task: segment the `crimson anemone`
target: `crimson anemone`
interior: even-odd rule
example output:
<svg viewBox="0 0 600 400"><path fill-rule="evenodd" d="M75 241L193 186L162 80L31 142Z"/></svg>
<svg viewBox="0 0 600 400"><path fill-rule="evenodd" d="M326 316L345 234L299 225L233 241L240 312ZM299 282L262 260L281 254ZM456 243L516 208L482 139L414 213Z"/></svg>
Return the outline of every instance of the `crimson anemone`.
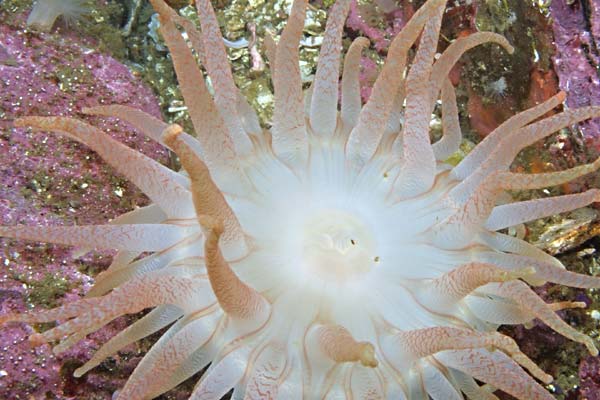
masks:
<svg viewBox="0 0 600 400"><path fill-rule="evenodd" d="M496 205L505 190L538 188L560 184L598 169L600 161L559 172L535 174L512 173L508 168L519 151L565 126L600 115L599 106L570 110L541 118L564 101L562 93L505 121L455 167L443 162L457 150L461 139L454 89L447 76L453 65L467 49L491 41L512 52L510 44L500 35L481 32L455 40L436 61L435 53L446 0L428 0L391 44L387 58L367 103L361 106L358 82L359 57L368 40L358 37L347 51L341 82L341 108L338 112L338 84L342 31L350 0L338 0L331 9L313 86L304 97L298 63L298 49L308 0L295 0L278 45L269 36L264 40L272 71L275 101L272 129L264 132L250 107L234 85L215 14L208 0L196 0L202 32L159 0L153 0L196 133L196 137L134 109L116 105L91 108L85 113L116 117L130 123L178 154L184 169L177 173L134 151L80 120L66 117L26 117L15 121L15 126L54 131L87 145L145 192L154 204L121 216L107 225L64 227L1 226L2 237L119 250L110 268L100 274L87 297L55 309L0 316L0 322L19 321L30 323L64 321L56 327L29 337L35 343L59 341L54 350L59 353L120 315L154 309L101 347L75 374L82 375L121 348L170 325L134 371L117 399L146 399L160 395L210 364L191 395L191 399L219 399L233 388L234 399L340 399L498 399L489 388L500 389L520 399L553 399L540 383L553 380L521 352L513 340L495 331L502 324L522 324L537 318L556 331L598 353L593 340L562 321L555 311L585 305L577 302L545 303L528 286L550 282L581 288L600 287L600 278L571 273L557 260L525 242L497 231L535 219L598 202L600 191L593 189L583 193ZM436 100L441 99L443 137L431 145L429 125ZM209 94L194 56L200 59L214 86L214 97ZM417 40L418 49L409 63L409 52Z"/></svg>

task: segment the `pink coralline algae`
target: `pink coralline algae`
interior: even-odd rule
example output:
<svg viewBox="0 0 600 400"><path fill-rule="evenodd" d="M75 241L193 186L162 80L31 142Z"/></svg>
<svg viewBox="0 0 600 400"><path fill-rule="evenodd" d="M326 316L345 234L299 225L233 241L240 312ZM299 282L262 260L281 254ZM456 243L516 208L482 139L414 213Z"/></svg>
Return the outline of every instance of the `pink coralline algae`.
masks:
<svg viewBox="0 0 600 400"><path fill-rule="evenodd" d="M384 13L383 11L376 12L374 4L368 4L361 7L358 5L356 0L350 3L350 9L346 25L352 30L359 32L370 40L377 51L381 51L386 50L393 38L400 32L406 21L402 8L386 9ZM371 14L370 10L385 19L386 26L382 29L369 21Z"/></svg>
<svg viewBox="0 0 600 400"><path fill-rule="evenodd" d="M553 59L555 70L559 78L559 84L561 89L567 92L567 99L566 104L571 108L600 104L600 80L598 73L600 66L600 0L586 0L568 5L566 1L552 1L550 8L552 18L556 49L556 53ZM600 151L600 118L582 123L581 128L589 143Z"/></svg>
<svg viewBox="0 0 600 400"><path fill-rule="evenodd" d="M115 176L110 168L98 162L98 157L84 147L57 135L12 128L12 119L26 115L77 115L80 108L104 104L126 104L160 117L160 108L154 95L128 68L109 56L93 51L93 42L54 35L39 35L2 24L0 33L0 225L29 224L91 224L106 220L147 203L147 199L132 185ZM55 357L48 345L33 348L25 338L34 328L16 322L0 329L0 399L79 398L109 399L114 391L121 386L139 359L135 345L128 349L131 357L103 367L80 379L73 378L72 373L98 346L123 328L125 320L117 320L105 329L91 336L66 353ZM3 270L0 280L0 313L51 306L56 301L69 302L83 294L91 282L90 272L108 266L109 254L94 252L77 259L71 250L58 246L27 244L0 239L0 264ZM165 162L169 159L166 151L121 122L80 116L84 119L91 120L122 142L159 161Z"/></svg>
<svg viewBox="0 0 600 400"><path fill-rule="evenodd" d="M587 400L600 400L600 357L587 357L581 361L579 375L581 382L581 388L580 390L581 398Z"/></svg>

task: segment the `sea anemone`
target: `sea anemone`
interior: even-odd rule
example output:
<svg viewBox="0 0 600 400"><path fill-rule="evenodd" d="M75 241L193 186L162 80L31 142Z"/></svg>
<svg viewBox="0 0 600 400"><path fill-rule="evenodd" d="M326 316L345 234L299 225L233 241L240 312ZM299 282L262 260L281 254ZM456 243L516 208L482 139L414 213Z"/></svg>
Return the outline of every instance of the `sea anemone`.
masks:
<svg viewBox="0 0 600 400"><path fill-rule="evenodd" d="M564 92L505 121L454 167L444 161L458 149L461 137L455 94L447 73L466 50L490 41L512 52L510 44L499 34L480 32L455 40L439 58L435 57L445 0L427 0L393 41L368 102L362 107L358 82L360 54L369 41L357 37L347 51L341 82L341 106L338 112L338 87L342 31L350 0L338 0L330 11L314 83L305 97L299 72L298 51L308 0L295 0L279 42L265 38L276 98L271 130L262 130L255 114L234 84L217 21L209 0L196 0L202 32L160 0L153 0L195 131L195 137L140 111L119 105L92 107L84 113L121 118L178 154L184 170L175 172L115 140L89 124L71 117L26 117L15 120L15 126L54 131L87 145L148 195L154 204L130 212L103 226L3 226L0 234L5 237L119 251L109 269L99 274L87 297L53 309L1 316L0 320L33 323L63 321L57 327L29 336L34 344L58 341L53 351L61 352L119 316L153 308L150 312L107 342L74 375L80 376L130 343L170 326L136 367L117 399L152 399L209 366L192 393L191 399L219 399L233 389L233 399L464 399L497 399L490 386L524 400L553 398L541 384L553 379L520 351L514 340L496 331L501 324L525 324L537 318L562 335L586 346L592 355L599 354L592 339L565 323L555 311L585 305L578 302L546 303L529 287L549 282L582 288L600 287L600 278L570 272L557 260L524 241L497 231L532 220L582 207L600 199L600 190L519 202L496 204L504 191L533 189L562 184L600 168L600 160L559 172L528 174L511 172L508 168L519 151L565 126L600 115L600 106L568 110L541 118L564 101ZM431 145L429 125L436 100L442 103L443 138ZM214 98L207 89L195 56L199 58L213 84ZM418 40L418 49L409 63L410 49Z"/></svg>
<svg viewBox="0 0 600 400"><path fill-rule="evenodd" d="M27 26L36 29L43 31L50 31L59 17L61 17L68 23L73 22L89 12L88 0L37 0L32 9L27 19Z"/></svg>

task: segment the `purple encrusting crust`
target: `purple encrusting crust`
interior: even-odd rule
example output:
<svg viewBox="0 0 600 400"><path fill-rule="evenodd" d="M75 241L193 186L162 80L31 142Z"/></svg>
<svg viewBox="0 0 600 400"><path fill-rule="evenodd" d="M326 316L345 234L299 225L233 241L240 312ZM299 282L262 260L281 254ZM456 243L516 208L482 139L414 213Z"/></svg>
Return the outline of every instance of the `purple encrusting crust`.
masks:
<svg viewBox="0 0 600 400"><path fill-rule="evenodd" d="M600 0L582 0L570 5L565 1L553 1L550 6L556 51L553 58L554 68L559 78L559 88L567 93L566 105L571 108L600 104L600 79L598 72L600 65ZM587 138L596 148L600 150L600 119L581 123L582 131Z"/></svg>
<svg viewBox="0 0 600 400"><path fill-rule="evenodd" d="M99 161L99 157L85 147L54 134L44 134L10 127L12 119L27 115L75 115L81 108L107 103L126 104L160 117L160 110L156 97L128 68L111 57L90 49L94 44L71 37L28 33L7 25L0 25L0 161L0 225L27 224L39 225L86 224L100 223L146 203L148 199L131 184L114 176L114 171ZM54 358L49 345L33 348L25 338L33 329L25 324L13 324L4 327L0 336L0 399L81 398L110 399L113 391L122 385L139 358L121 362L117 373L97 370L80 379L72 378L72 370L86 360L98 346L126 326L124 320L118 320L82 342L66 353ZM61 287L67 291L64 298L46 299L67 302L75 300L89 287L91 278L87 271L107 267L110 260L109 253L91 253L78 261L73 260L71 249L60 246L28 244L0 238L0 264L3 269L0 279L0 313L10 310L25 311L32 288L44 281L50 293ZM150 141L121 122L111 121L104 123L96 118L83 116L113 135L118 140L159 161L166 162L168 155L163 147Z"/></svg>

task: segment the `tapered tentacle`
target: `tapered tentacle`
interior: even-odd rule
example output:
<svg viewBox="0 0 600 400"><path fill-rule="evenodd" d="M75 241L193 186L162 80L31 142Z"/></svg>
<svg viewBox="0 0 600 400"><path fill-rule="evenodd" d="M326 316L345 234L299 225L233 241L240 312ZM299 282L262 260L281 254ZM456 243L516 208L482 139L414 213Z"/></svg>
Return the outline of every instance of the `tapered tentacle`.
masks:
<svg viewBox="0 0 600 400"><path fill-rule="evenodd" d="M384 384L382 381L379 371L372 368L365 368L361 365L356 364L352 366L349 378L349 385L352 395L352 399L368 400L369 399L381 399L385 398L385 393Z"/></svg>
<svg viewBox="0 0 600 400"><path fill-rule="evenodd" d="M544 372L531 360L521 352L514 340L497 332L481 332L463 328L447 327L434 327L401 332L388 337L384 340L383 351L393 359L392 363L400 371L405 371L417 360L445 350L455 350L485 348L491 347L503 351L537 378L547 383L552 382L552 377Z"/></svg>
<svg viewBox="0 0 600 400"><path fill-rule="evenodd" d="M350 0L337 0L331 10L326 25L325 33L319 54L318 66L313 85L314 89L310 107L310 121L312 129L315 133L324 136L330 136L334 133L337 122L339 71L342 47L342 35L345 21L349 10Z"/></svg>
<svg viewBox="0 0 600 400"><path fill-rule="evenodd" d="M258 116L254 109L250 105L247 100L242 93L238 91L237 102L237 108L242 125L245 130L248 134L252 134L258 137L262 132L262 130Z"/></svg>
<svg viewBox="0 0 600 400"><path fill-rule="evenodd" d="M432 67L431 80L431 85L432 91L430 95L432 99L436 99L445 79L447 78L451 70L455 65L463 54L474 47L487 43L495 43L501 46L510 54L514 53L514 49L504 36L490 32L477 32L467 36L456 39L442 54Z"/></svg>
<svg viewBox="0 0 600 400"><path fill-rule="evenodd" d="M202 348L198 349L189 356L177 369L170 378L170 381L167 387L173 388L185 381L206 368L215 358L217 354L217 349L209 344Z"/></svg>
<svg viewBox="0 0 600 400"><path fill-rule="evenodd" d="M299 61L298 46L302 33L308 0L294 0L291 12L276 49L277 68L272 71L275 96L272 133L273 137L272 146L274 151L284 162L294 165L304 165L308 157L308 140L304 116L303 103L302 85L299 67Z"/></svg>
<svg viewBox="0 0 600 400"><path fill-rule="evenodd" d="M339 325L328 325L317 325L310 330L307 340L317 348L318 348L323 356L336 363L353 362L357 362L367 367L375 367L379 364L375 357L375 348L370 342L360 342L356 341L347 329Z"/></svg>
<svg viewBox="0 0 600 400"><path fill-rule="evenodd" d="M201 238L193 237L178 243L177 248L169 249L169 251L159 252L130 263L121 268L103 271L96 277L94 285L87 294L87 297L101 296L128 280L166 267L181 257L183 253L187 253L191 256L194 252L198 256L202 256L202 243ZM199 275L204 273L203 268L196 266L198 273L197 279L203 278Z"/></svg>
<svg viewBox="0 0 600 400"><path fill-rule="evenodd" d="M91 359L86 362L83 366L75 370L74 377L81 377L90 370L94 368L107 358L115 354L121 349L128 345L137 341L165 327L173 322L183 314L177 307L169 305L164 305L156 308L142 318L125 329L112 338L95 352Z"/></svg>
<svg viewBox="0 0 600 400"><path fill-rule="evenodd" d="M548 136L552 133L576 123L592 118L600 116L600 107L584 107L576 109L570 109L560 113L533 123L522 128L509 138L504 139L498 148L496 154L491 156L489 161L499 162L501 168L507 168L512 162L519 151L533 144L539 140Z"/></svg>
<svg viewBox="0 0 600 400"><path fill-rule="evenodd" d="M205 257L206 267L211 286L220 305L227 315L233 318L243 320L252 319L270 309L270 304L255 290L240 280L223 257L219 245L219 240L223 232L224 227L219 221L209 216L199 215L199 222L205 231L206 236L205 245Z"/></svg>
<svg viewBox="0 0 600 400"><path fill-rule="evenodd" d="M241 380L245 373L247 366L247 361L250 351L249 346L242 346L234 350L228 354L221 360L212 364L210 369L204 374L201 380L194 390L189 400L209 400L220 399L226 394Z"/></svg>
<svg viewBox="0 0 600 400"><path fill-rule="evenodd" d="M196 5L201 26L205 57L205 66L214 88L214 99L226 126L238 155L244 155L252 152L252 144L242 125L237 107L238 90L234 82L218 22L209 0L196 0Z"/></svg>
<svg viewBox="0 0 600 400"><path fill-rule="evenodd" d="M423 382L424 390L430 399L435 400L464 400L463 396L457 388L456 385L449 381L448 377L439 370L443 367L437 367L429 363L419 363L421 378ZM446 372L446 368L442 369Z"/></svg>
<svg viewBox="0 0 600 400"><path fill-rule="evenodd" d="M116 104L112 105L104 105L86 108L81 109L83 114L92 115L97 115L109 117L114 117L125 121L131 124L155 141L164 145L161 140L161 134L168 125L168 124L153 116L137 108Z"/></svg>
<svg viewBox="0 0 600 400"><path fill-rule="evenodd" d="M476 257L484 262L488 262L506 269L517 269L529 266L535 268L536 272L533 278L540 280L537 284L542 284L546 282L552 282L572 287L585 288L596 288L600 287L600 277L576 273L557 266L555 264L522 255L500 253L496 252L484 252Z"/></svg>
<svg viewBox="0 0 600 400"><path fill-rule="evenodd" d="M447 159L459 149L462 137L456 100L456 94L453 85L447 77L443 82L441 91L442 107L442 119L443 135L441 139L432 145L436 160L443 161Z"/></svg>
<svg viewBox="0 0 600 400"><path fill-rule="evenodd" d="M210 169L214 172L219 169L227 171L237 169L237 161L235 147L222 118L204 82L204 77L195 59L183 37L167 13L163 13L160 4L167 7L162 0L152 0L152 4L159 13L161 25L159 30L170 50L172 60L183 96L198 139L202 146L202 153L200 153Z"/></svg>
<svg viewBox="0 0 600 400"><path fill-rule="evenodd" d="M271 399L277 399L279 388L283 380L285 380L285 374L288 367L288 362L285 347L275 342L266 345L257 356L254 362L254 367L247 378L247 382L245 388L244 400L261 400L266 398Z"/></svg>
<svg viewBox="0 0 600 400"><path fill-rule="evenodd" d="M210 340L214 333L215 326L205 318L181 321L182 327L157 349L153 352L151 362L146 364L143 369L130 378L119 394L118 400L136 399L153 398L169 389L170 378L180 365L197 349L202 347Z"/></svg>
<svg viewBox="0 0 600 400"><path fill-rule="evenodd" d="M0 237L6 237L24 240L61 244L75 246L94 246L98 249L112 249L134 251L160 251L168 248L185 239L188 234L188 229L173 225L159 224L137 224L133 225L101 225L79 226L0 226Z"/></svg>
<svg viewBox="0 0 600 400"><path fill-rule="evenodd" d="M504 139L519 129L547 113L559 105L565 100L566 96L565 92L560 92L555 95L541 104L537 106L524 111L513 116L504 122L492 132L483 139L452 171L452 176L459 180L465 179L475 171L491 154Z"/></svg>
<svg viewBox="0 0 600 400"><path fill-rule="evenodd" d="M143 253L139 252L118 251L113 258L110 265L106 270L101 272L115 272L122 269L127 267L130 264L138 257ZM97 283L100 274L95 277L95 283ZM86 295L90 294L88 292Z"/></svg>
<svg viewBox="0 0 600 400"><path fill-rule="evenodd" d="M163 134L163 139L177 154L190 177L193 202L196 211L196 215L206 215L221 219L225 226L225 231L223 237L223 241L227 248L239 256L245 254L247 248L244 234L238 220L219 189L213 181L206 165L181 137L182 129L177 126L171 126L172 129L167 129Z"/></svg>
<svg viewBox="0 0 600 400"><path fill-rule="evenodd" d="M573 124L596 116L600 116L600 107L584 107L578 109L568 110L523 127L513 134L502 139L496 148L486 160L486 162L479 166L469 177L464 180L453 189L449 195L453 198L463 198L474 192L478 186L491 174L497 171L506 170L510 165L518 153L523 149L548 136L552 133ZM543 174L535 174L535 176L539 176Z"/></svg>
<svg viewBox="0 0 600 400"><path fill-rule="evenodd" d="M187 39L190 43L201 65L207 66L209 68L205 53L204 38L193 22L179 15L170 7L163 2L165 1L160 1L160 14L168 15L168 18L183 29L187 35ZM239 114L240 122L243 129L249 134L257 134L261 132L260 129L255 129L258 124L253 122L258 118L254 110L250 109L245 99L236 87L225 83L225 86L229 86L228 91L237 91L237 98L236 109ZM219 101L219 96L221 92L217 91L216 95L217 101L217 105L225 116L224 119L228 126L229 132L233 132L238 135L234 145L239 155L245 152L251 150L251 144L248 137L239 131L238 124L234 117L225 112ZM230 133L230 135L234 140L236 137ZM229 70L224 71L226 75ZM210 70L208 72L212 78ZM202 154L201 150L197 153ZM190 139L190 143L194 143ZM218 84L214 83L215 87ZM219 38L224 41L222 37Z"/></svg>
<svg viewBox="0 0 600 400"><path fill-rule="evenodd" d="M535 273L535 269L530 267L511 271L501 268L496 265L480 262L474 262L462 265L443 275L438 278L423 283L423 285L416 285L415 295L421 304L441 312L453 307L460 301L479 287L491 282L503 282L530 276Z"/></svg>
<svg viewBox="0 0 600 400"><path fill-rule="evenodd" d="M495 232L481 232L479 238L484 244L500 251L523 255L531 257L563 269L566 267L558 260L537 247L528 243L521 239L508 235Z"/></svg>
<svg viewBox="0 0 600 400"><path fill-rule="evenodd" d="M496 206L491 213L485 224L486 228L493 231L502 229L522 223L581 208L596 202L600 201L600 190L596 189L591 189L587 191L580 193L526 201Z"/></svg>
<svg viewBox="0 0 600 400"><path fill-rule="evenodd" d="M596 356L598 352L593 339L577 330L566 323L553 311L552 307L547 304L526 284L520 281L514 281L492 286L488 286L484 290L513 299L524 308L551 328L558 333L576 342L584 344L587 348L591 355Z"/></svg>
<svg viewBox="0 0 600 400"><path fill-rule="evenodd" d="M433 227L432 232L436 244L450 248L456 248L464 245L473 237L477 230L485 221L493 210L496 199L500 192L507 190L515 190L536 189L563 184L600 168L600 157L592 163L557 172L534 174L522 174L506 172L495 172L487 176L483 182L472 193L465 193L464 188L456 191L460 184L450 191L450 201L456 212Z"/></svg>
<svg viewBox="0 0 600 400"><path fill-rule="evenodd" d="M341 85L341 120L348 129L352 128L357 124L361 106L360 83L359 79L361 51L369 45L369 39L362 37L358 37L351 44L345 57Z"/></svg>
<svg viewBox="0 0 600 400"><path fill-rule="evenodd" d="M14 121L15 127L31 127L37 129L58 132L84 144L101 156L103 160L109 164L138 187L171 218L185 218L190 216L190 211L188 198L192 197L187 189L179 183L178 174L148 157L113 139L100 130L82 121L71 118L61 117L25 117Z"/></svg>
<svg viewBox="0 0 600 400"><path fill-rule="evenodd" d="M393 141L387 145L391 135L397 139L402 136L401 128L404 116L404 104L406 97L406 83L404 80L400 85L400 86L394 100L392 110L391 110L384 134L379 144L378 151L385 151L388 156L391 151ZM397 159L393 161L398 161Z"/></svg>
<svg viewBox="0 0 600 400"><path fill-rule="evenodd" d="M201 32L199 32L194 23L190 20L181 16L163 0L150 0L151 5L157 13L165 18L166 18L182 28L186 33L200 63L200 64L205 65L205 58L203 46L203 41Z"/></svg>
<svg viewBox="0 0 600 400"><path fill-rule="evenodd" d="M263 44L265 48L265 52L272 71L275 69L275 63L276 57L277 45L273 37L270 33L266 32L263 39Z"/></svg>
<svg viewBox="0 0 600 400"><path fill-rule="evenodd" d="M492 352L482 349L475 349L473 350L449 351L440 353L435 357L442 361L445 365L459 370L479 380L487 383L517 398L532 400L553 400L554 398L548 391L536 382L520 368L516 362L505 354L501 352Z"/></svg>
<svg viewBox="0 0 600 400"><path fill-rule="evenodd" d="M418 49L406 79L406 96L405 121L402 131L402 141L393 144L395 153L401 155L402 167L399 174L394 183L394 193L396 198L406 198L416 196L430 189L433 184L436 172L436 162L433 149L430 143L429 128L434 101L428 95L433 61L436 53L444 6L433 11L423 30Z"/></svg>
<svg viewBox="0 0 600 400"><path fill-rule="evenodd" d="M481 387L477 383L471 376L464 373L458 370L450 369L449 374L458 385L462 392L466 395L469 400L499 400L497 396Z"/></svg>
<svg viewBox="0 0 600 400"><path fill-rule="evenodd" d="M548 305L552 311L556 312L557 311L569 309L586 308L587 304L583 302L562 301L562 302L549 303Z"/></svg>
<svg viewBox="0 0 600 400"><path fill-rule="evenodd" d="M155 141L167 147L162 138L162 134L169 125L166 123L136 108L120 105L110 105L106 106L99 106L82 109L82 113L90 115L98 115L117 118L129 123ZM199 154L203 154L202 145L198 140L185 132L183 133L187 138L188 143L194 143L194 148ZM189 185L189 180L181 174L178 179L182 184Z"/></svg>
<svg viewBox="0 0 600 400"><path fill-rule="evenodd" d="M127 224L134 224L136 223L141 224L164 223L167 219L166 215L157 204L150 204L150 205L133 209L133 210L120 215L110 220L110 224L114 225ZM189 185L189 181L186 177L185 179L188 180L187 185Z"/></svg>
<svg viewBox="0 0 600 400"><path fill-rule="evenodd" d="M529 323L536 317L529 312L521 307L513 300L505 297L494 295L479 289L467 297L463 300L468 307L469 311L479 319L497 325L504 325L508 324L515 325Z"/></svg>
<svg viewBox="0 0 600 400"><path fill-rule="evenodd" d="M156 204L151 204L144 207L138 208L114 218L109 222L111 225L130 224L156 224L165 223L167 216L161 208ZM114 257L108 269L114 269L127 264L139 255L141 253L137 252L119 251ZM73 250L72 258L80 258L91 250L89 247L84 247Z"/></svg>
<svg viewBox="0 0 600 400"><path fill-rule="evenodd" d="M357 124L351 131L346 147L346 152L351 163L359 168L371 158L377 149L388 121L392 106L402 81L409 50L418 37L426 22L431 16L447 0L430 0L418 9L403 29L390 44L386 61L375 83L369 100L361 110Z"/></svg>
<svg viewBox="0 0 600 400"><path fill-rule="evenodd" d="M8 314L0 317L0 323L11 321L17 321L31 323L48 322L65 319L69 320L51 329L39 334L34 334L29 337L33 344L39 344L59 339L89 328L105 324L119 316L137 312L150 307L171 304L176 305L187 311L201 309L214 298L210 292L203 292L193 278L172 274L158 274L154 273L127 282L104 297L86 298L70 303L54 309L22 314Z"/></svg>
<svg viewBox="0 0 600 400"><path fill-rule="evenodd" d="M105 325L103 321L101 321L94 325L91 324L84 328L79 330L60 340L52 349L53 354L58 355L66 351L82 340L89 334L96 331Z"/></svg>

